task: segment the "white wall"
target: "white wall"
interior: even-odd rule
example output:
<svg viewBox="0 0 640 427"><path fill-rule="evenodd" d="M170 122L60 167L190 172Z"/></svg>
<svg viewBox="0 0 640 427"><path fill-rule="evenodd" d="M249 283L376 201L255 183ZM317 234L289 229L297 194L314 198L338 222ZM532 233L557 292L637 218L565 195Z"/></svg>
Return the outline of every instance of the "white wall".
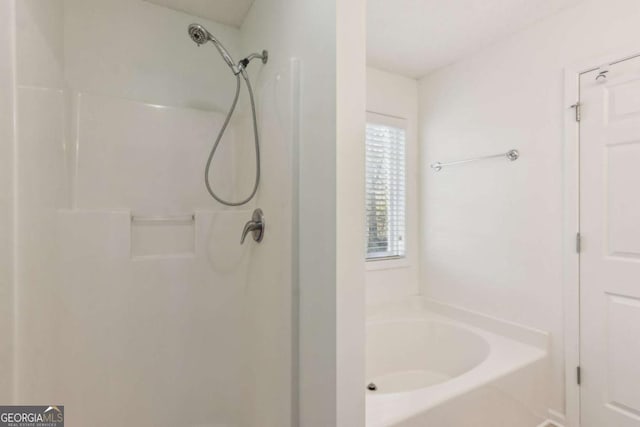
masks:
<svg viewBox="0 0 640 427"><path fill-rule="evenodd" d="M640 5L636 0L613 0L607 2L589 1L545 20L465 59L430 74L420 81L421 183L423 238L421 243L423 292L432 298L548 331L552 334L553 385L550 397L550 408L564 413L563 374L562 247L563 232L563 117L565 110L575 100L564 100L563 67L576 61L600 56L630 46L638 52ZM511 164L499 161L464 165L434 174L425 164L502 152L512 148L520 149L521 159Z"/></svg>
<svg viewBox="0 0 640 427"><path fill-rule="evenodd" d="M418 277L420 264L419 249L419 220L418 209L419 205L418 180L418 85L417 80L368 67L367 72L367 111L405 119L407 124L406 147L406 204L407 221L406 240L407 256L405 260L368 262L366 268L367 304L376 304L419 293Z"/></svg>
<svg viewBox="0 0 640 427"><path fill-rule="evenodd" d="M14 266L13 213L14 203L13 196L14 110L14 98L13 94L14 82L14 66L15 5L13 1L5 1L0 3L0 93L4 94L0 98L0 334L3 338L4 343L0 348L0 402L12 403L13 373L13 337L13 280Z"/></svg>

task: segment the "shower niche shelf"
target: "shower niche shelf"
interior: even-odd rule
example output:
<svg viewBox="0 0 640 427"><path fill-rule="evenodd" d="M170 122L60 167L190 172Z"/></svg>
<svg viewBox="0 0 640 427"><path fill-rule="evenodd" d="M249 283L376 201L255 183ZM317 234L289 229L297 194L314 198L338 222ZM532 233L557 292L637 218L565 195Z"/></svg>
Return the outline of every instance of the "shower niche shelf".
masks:
<svg viewBox="0 0 640 427"><path fill-rule="evenodd" d="M131 215L131 257L178 256L184 256L195 255L195 214L167 216L147 216Z"/></svg>

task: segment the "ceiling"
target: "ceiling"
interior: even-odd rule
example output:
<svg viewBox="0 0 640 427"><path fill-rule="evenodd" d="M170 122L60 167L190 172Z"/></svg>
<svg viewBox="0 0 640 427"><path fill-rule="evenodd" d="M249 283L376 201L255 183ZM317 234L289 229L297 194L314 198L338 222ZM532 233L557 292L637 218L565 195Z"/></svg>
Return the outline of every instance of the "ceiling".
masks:
<svg viewBox="0 0 640 427"><path fill-rule="evenodd" d="M240 27L243 22L246 15L255 0L147 0L147 1L196 16L214 21L236 27Z"/></svg>
<svg viewBox="0 0 640 427"><path fill-rule="evenodd" d="M501 38L524 28L543 18L575 4L583 0L367 0L367 61L370 66L416 78L422 77L430 71L453 62Z"/></svg>

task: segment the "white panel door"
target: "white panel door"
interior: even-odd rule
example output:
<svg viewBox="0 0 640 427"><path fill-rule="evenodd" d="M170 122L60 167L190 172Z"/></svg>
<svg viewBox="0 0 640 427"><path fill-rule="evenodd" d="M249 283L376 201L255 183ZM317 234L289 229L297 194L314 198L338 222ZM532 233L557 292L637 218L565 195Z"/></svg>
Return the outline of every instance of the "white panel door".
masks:
<svg viewBox="0 0 640 427"><path fill-rule="evenodd" d="M582 120L580 124L580 227L583 238L582 252L580 257L581 345L582 384L581 389L581 423L583 427L640 427L640 57L610 67L606 77L597 78L599 71L582 74L580 81L580 93L582 108Z"/></svg>

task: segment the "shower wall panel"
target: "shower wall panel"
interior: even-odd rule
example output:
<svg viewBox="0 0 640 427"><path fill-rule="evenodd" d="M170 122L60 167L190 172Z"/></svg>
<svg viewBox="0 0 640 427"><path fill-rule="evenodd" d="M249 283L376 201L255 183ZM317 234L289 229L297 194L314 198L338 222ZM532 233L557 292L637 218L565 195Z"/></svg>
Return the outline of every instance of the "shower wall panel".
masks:
<svg viewBox="0 0 640 427"><path fill-rule="evenodd" d="M62 42L63 14L62 2L54 0L16 0L15 28L16 75L15 80L16 110L15 179L15 201L16 205L14 227L15 237L14 318L16 335L13 372L15 381L13 401L27 404L49 401L52 396L54 384L50 376L57 365L57 340L60 333L55 320L59 309L58 293L55 284L56 265L54 259L56 247L56 212L67 200L65 141L65 98L63 72L63 46Z"/></svg>
<svg viewBox="0 0 640 427"><path fill-rule="evenodd" d="M186 26L197 19L222 38L236 55L240 31L143 2L87 0L20 0L17 16L18 77L17 230L16 380L15 401L30 404L64 403L69 426L112 426L108 417L95 417L106 409L120 414L129 426L247 426L245 403L250 382L247 285L248 267L254 246L239 244L240 232L251 213L250 208L225 210L206 194L202 179L207 155L233 94L234 79L214 50L198 49L187 37ZM233 197L238 192L234 144L237 126L234 122L216 160L213 179L223 194ZM184 239L172 251L172 233L183 239L186 227L192 240L187 252ZM131 216L139 216L153 224L141 233ZM154 241L168 243L154 254ZM180 217L187 227L175 226Z"/></svg>
<svg viewBox="0 0 640 427"><path fill-rule="evenodd" d="M73 89L94 94L137 100L155 104L188 107L226 112L232 100L235 88L235 79L212 45L197 47L187 35L188 24L199 22L220 39L236 60L240 59L239 44L240 33L238 29L143 1L117 0L54 0L64 4L64 71L67 82Z"/></svg>
<svg viewBox="0 0 640 427"><path fill-rule="evenodd" d="M76 96L74 113L77 121L76 145L77 149L76 161L73 166L74 186L73 205L80 209L107 209L118 208L129 209L137 214L150 216L191 214L195 208L219 208L218 202L213 201L204 186L204 169L214 137L222 125L225 116L216 112L150 104L104 96L81 93ZM233 175L229 173L236 169L233 150L236 141L234 128L230 127L217 153L213 164L211 180L220 194L231 198L235 197Z"/></svg>
<svg viewBox="0 0 640 427"><path fill-rule="evenodd" d="M65 185L63 141L64 99L62 91L21 88L20 92L19 129L21 291L20 296L20 400L39 402L65 402L69 418L79 425L105 426L91 417L105 405L115 408L136 426L204 425L213 419L220 425L240 425L247 359L246 342L246 295L247 265L251 246L239 246L239 233L251 212L246 210L220 211L204 196L201 181L207 133L215 132L216 113L177 108L160 108L114 98L83 95L78 112L77 198L72 210L59 205ZM195 251L140 257L132 253L132 214L152 220L157 232L172 232L176 216L193 215ZM189 419L185 421L183 408L189 408Z"/></svg>
<svg viewBox="0 0 640 427"><path fill-rule="evenodd" d="M50 88L60 89L64 87L64 51L63 40L64 12L62 0L16 0L16 65L16 81L19 86L27 87Z"/></svg>
<svg viewBox="0 0 640 427"><path fill-rule="evenodd" d="M14 194L13 160L14 146L14 98L13 94L14 76L14 16L15 0L0 1L0 91L3 95L0 99L0 334L3 338L3 344L0 348L0 401L7 402L12 402L13 380L13 360L14 342L13 317L14 313L13 300L14 250L13 246Z"/></svg>
<svg viewBox="0 0 640 427"><path fill-rule="evenodd" d="M248 298L253 313L249 330L254 384L250 391L250 425L265 427L282 427L302 425L335 425L336 415L336 285L335 203L336 97L336 3L311 0L255 0L241 28L242 47L247 53L269 49L269 63L263 67L255 63L248 68L259 91L261 129L263 133L263 179L256 203L265 213L268 225L265 240L255 248L250 261L249 291Z"/></svg>
<svg viewBox="0 0 640 427"><path fill-rule="evenodd" d="M51 350L57 348L59 335L63 333L55 320L61 307L55 277L57 266L55 262L56 246L56 213L63 203L65 189L64 120L64 94L60 89L20 87L18 91L17 130L18 135L17 156L17 192L18 212L16 221L17 231L16 253L18 258L17 267L16 308L17 320L17 358L16 363L18 400L31 402L50 401L53 384L48 378L57 365L57 353Z"/></svg>
<svg viewBox="0 0 640 427"><path fill-rule="evenodd" d="M295 356L296 348L294 338L296 318L295 313L296 306L293 270L295 239L294 223L296 146L298 142L297 131L299 124L299 61L283 56L281 62L272 61L261 70L255 70L253 80L257 82L260 116L262 159L261 188L253 203L265 213L267 224L265 239L255 246L250 260L246 299L250 309L247 316L250 365L251 372L247 392L247 404L253 409L248 412L248 425L266 427L285 427L291 425L295 393L294 382ZM245 150L245 159L250 157L250 150ZM251 164L249 159L244 164Z"/></svg>
<svg viewBox="0 0 640 427"><path fill-rule="evenodd" d="M58 216L58 263L60 272L57 293L63 309L57 323L61 332L57 346L59 358L53 395L68 407L68 417L77 425L109 426L112 422L93 418L104 407L117 408L120 417L130 426L239 426L244 412L243 397L247 359L244 328L246 271L250 250L248 246L239 246L237 233L250 211L221 212L197 211L195 220L196 248L193 256L166 256L132 257L130 252L131 224L129 211L94 211L74 210L60 212Z"/></svg>

